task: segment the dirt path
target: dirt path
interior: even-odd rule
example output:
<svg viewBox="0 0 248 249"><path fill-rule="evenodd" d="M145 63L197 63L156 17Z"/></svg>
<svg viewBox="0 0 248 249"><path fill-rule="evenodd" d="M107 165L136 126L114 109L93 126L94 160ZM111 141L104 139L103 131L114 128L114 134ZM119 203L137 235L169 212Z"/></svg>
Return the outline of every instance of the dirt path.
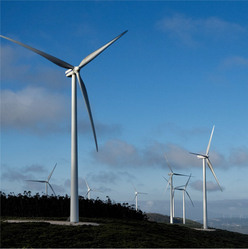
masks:
<svg viewBox="0 0 248 249"><path fill-rule="evenodd" d="M87 225L94 226L98 226L101 224L90 222L84 222L72 223L68 221L63 221L47 220L6 220L3 222L11 223L15 223L32 222L44 222L49 223L55 225L65 225L74 226Z"/></svg>

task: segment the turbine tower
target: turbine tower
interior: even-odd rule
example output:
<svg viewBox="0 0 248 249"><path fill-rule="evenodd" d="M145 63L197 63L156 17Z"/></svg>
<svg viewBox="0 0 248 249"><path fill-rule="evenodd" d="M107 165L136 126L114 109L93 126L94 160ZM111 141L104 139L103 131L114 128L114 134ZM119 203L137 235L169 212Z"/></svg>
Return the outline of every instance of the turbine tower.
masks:
<svg viewBox="0 0 248 249"><path fill-rule="evenodd" d="M175 211L174 212L175 208L174 192L173 183L173 178L174 174L176 176L187 176L187 175L176 173L174 173L165 154L165 156L164 154L167 164L168 168L169 166L170 172L168 173L169 177L169 179L168 181L165 177L166 182L167 180L168 182L166 189L166 191L168 187L170 184L170 223L173 224L173 220Z"/></svg>
<svg viewBox="0 0 248 249"><path fill-rule="evenodd" d="M71 77L71 140L71 189L70 212L70 222L76 223L79 222L79 213L78 190L78 158L77 135L77 90L76 77L79 84L84 98L90 121L93 132L96 148L98 152L98 147L95 129L90 106L88 95L83 81L80 75L80 70L112 44L127 32L127 30L115 38L83 59L78 66L73 66L70 64L53 56L39 50L31 47L20 42L4 36L0 35L3 38L20 45L40 55L55 64L63 68L68 69L65 73L66 77Z"/></svg>
<svg viewBox="0 0 248 249"><path fill-rule="evenodd" d="M135 202L136 206L135 204L136 210L137 212L138 209L138 195L141 194L146 194L148 193L138 192L134 186L133 186L135 191L134 194L135 194L134 198Z"/></svg>
<svg viewBox="0 0 248 249"><path fill-rule="evenodd" d="M165 192L167 191L169 184L170 186L170 223L173 224L174 212L174 194L173 179L171 175L170 176L169 180L168 180L164 177L163 177L167 182L166 189L165 187Z"/></svg>
<svg viewBox="0 0 248 249"><path fill-rule="evenodd" d="M222 191L222 189L220 185L216 175L213 168L212 164L210 161L209 156L209 152L212 138L215 126L213 126L209 141L206 152L205 154L193 153L191 152L189 153L197 156L197 158L202 159L203 165L203 229L207 229L208 228L207 211L207 194L206 177L206 162L214 177L221 191Z"/></svg>
<svg viewBox="0 0 248 249"><path fill-rule="evenodd" d="M185 212L186 214L185 210L186 206L185 208L185 193L186 193L190 200L193 206L194 206L193 202L187 190L186 189L190 180L191 176L191 173L185 185L180 186L176 187L175 186L175 190L178 190L183 192L183 224L187 223L186 222L186 216Z"/></svg>
<svg viewBox="0 0 248 249"><path fill-rule="evenodd" d="M54 194L56 196L55 192L52 187L50 183L49 182L50 179L57 165L57 163L56 163L53 169L49 175L47 179L48 180L25 180L27 181L34 182L45 183L45 193L47 197L48 194L48 186L50 187Z"/></svg>

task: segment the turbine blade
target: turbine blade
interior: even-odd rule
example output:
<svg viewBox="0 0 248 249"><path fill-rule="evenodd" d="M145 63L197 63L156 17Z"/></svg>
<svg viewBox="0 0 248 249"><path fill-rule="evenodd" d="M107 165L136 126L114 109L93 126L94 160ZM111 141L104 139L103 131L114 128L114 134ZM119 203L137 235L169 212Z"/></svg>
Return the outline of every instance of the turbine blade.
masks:
<svg viewBox="0 0 248 249"><path fill-rule="evenodd" d="M206 152L206 155L210 154L209 153L210 146L213 134L215 126L215 124L212 129L212 130L209 141Z"/></svg>
<svg viewBox="0 0 248 249"><path fill-rule="evenodd" d="M149 193L139 192L137 193L140 194L147 194Z"/></svg>
<svg viewBox="0 0 248 249"><path fill-rule="evenodd" d="M80 69L86 65L101 53L112 44L127 32L127 30L121 34L103 46L97 50L90 54L82 60L80 64L79 63L79 67Z"/></svg>
<svg viewBox="0 0 248 249"><path fill-rule="evenodd" d="M84 98L86 106L89 116L94 137L96 147L96 151L98 151L98 146L96 134L94 124L92 115L90 105L88 96L86 88L84 83L79 73L78 72L76 73L78 80L79 84Z"/></svg>
<svg viewBox="0 0 248 249"><path fill-rule="evenodd" d="M213 175L214 176L217 183L221 191L223 191L220 185L216 175L213 169L213 167L208 157L207 159L206 157L207 163Z"/></svg>
<svg viewBox="0 0 248 249"><path fill-rule="evenodd" d="M133 187L135 191L136 193L137 191L133 183L132 184Z"/></svg>
<svg viewBox="0 0 248 249"><path fill-rule="evenodd" d="M173 175L182 176L188 176L188 175L177 173L173 173Z"/></svg>
<svg viewBox="0 0 248 249"><path fill-rule="evenodd" d="M188 192L185 190L185 191L189 198L193 206L194 206L194 204Z"/></svg>
<svg viewBox="0 0 248 249"><path fill-rule="evenodd" d="M85 195L86 198L88 198L88 195L91 190L89 189Z"/></svg>
<svg viewBox="0 0 248 249"><path fill-rule="evenodd" d="M168 182L169 182L164 176L163 178Z"/></svg>
<svg viewBox="0 0 248 249"><path fill-rule="evenodd" d="M190 175L187 182L186 181L185 187L185 191L186 189L192 175L191 173Z"/></svg>
<svg viewBox="0 0 248 249"><path fill-rule="evenodd" d="M168 182L165 189L165 194L167 190L170 183L167 179L166 179Z"/></svg>
<svg viewBox="0 0 248 249"><path fill-rule="evenodd" d="M2 35L0 35L0 37L1 37L5 39L20 45L38 54L52 62L57 65L64 68L68 69L72 69L75 67L68 63L55 57L44 52L37 49L31 47L18 41L12 39L4 36Z"/></svg>
<svg viewBox="0 0 248 249"><path fill-rule="evenodd" d="M182 188L186 186L184 185L179 186L175 187L175 189L180 190L185 190Z"/></svg>
<svg viewBox="0 0 248 249"><path fill-rule="evenodd" d="M27 181L34 182L47 183L47 181L41 180L24 180Z"/></svg>
<svg viewBox="0 0 248 249"><path fill-rule="evenodd" d="M198 153L188 152L191 154L198 156L206 157L206 155Z"/></svg>
<svg viewBox="0 0 248 249"><path fill-rule="evenodd" d="M175 187L174 190L176 190L183 191L184 189L179 186L180 187Z"/></svg>
<svg viewBox="0 0 248 249"><path fill-rule="evenodd" d="M90 189L90 188L86 180L87 179L84 179L88 190ZM88 193L88 192L87 191L87 193Z"/></svg>
<svg viewBox="0 0 248 249"><path fill-rule="evenodd" d="M48 177L48 180L46 181L49 181L57 165L57 163L56 163L52 171Z"/></svg>
<svg viewBox="0 0 248 249"><path fill-rule="evenodd" d="M50 183L48 181L48 184L53 192L56 197L56 194Z"/></svg>
<svg viewBox="0 0 248 249"><path fill-rule="evenodd" d="M164 154L164 155L167 165L172 173L173 173L173 171L166 156L166 154Z"/></svg>

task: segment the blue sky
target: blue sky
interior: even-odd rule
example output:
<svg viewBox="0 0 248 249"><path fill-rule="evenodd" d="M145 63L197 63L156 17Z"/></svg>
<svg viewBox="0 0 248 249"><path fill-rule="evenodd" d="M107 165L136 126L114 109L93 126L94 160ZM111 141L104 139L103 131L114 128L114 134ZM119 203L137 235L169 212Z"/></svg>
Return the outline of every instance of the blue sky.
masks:
<svg viewBox="0 0 248 249"><path fill-rule="evenodd" d="M191 1L123 1L38 1L1 1L1 34L12 38L53 55L77 67L83 58L127 29L126 34L80 71L87 88L94 118L99 147L99 153L95 152L94 141L82 95L78 89L78 99L79 193L85 196L86 188L83 178L86 178L91 187L102 190L91 194L93 198L99 197L105 201L107 195L114 201L133 203L134 191L132 184L140 191L149 193L140 197L140 207L144 210L169 214L169 192L165 193L166 183L162 176L168 177L169 171L164 158L164 152L175 172L193 175L188 191L197 205L194 209L188 205L190 218L196 218L196 213L201 213L201 200L202 162L187 152L205 152L213 125L216 124L210 151L210 156L215 172L224 191L220 192L210 171L206 171L209 186L208 197L211 216L224 215L248 215L247 211L248 139L248 104L247 100L248 84L248 20L247 16L248 2L244 1ZM1 38L1 190L7 192L21 193L25 190L44 193L44 185L25 182L25 179L46 179L56 162L57 166L51 179L55 192L61 195L70 194L70 79L66 78L63 69L24 48ZM175 178L175 185L182 185L188 180L184 178ZM182 200L179 192L176 197L178 202ZM220 206L224 207L223 214L219 212ZM178 216L182 206L178 203Z"/></svg>

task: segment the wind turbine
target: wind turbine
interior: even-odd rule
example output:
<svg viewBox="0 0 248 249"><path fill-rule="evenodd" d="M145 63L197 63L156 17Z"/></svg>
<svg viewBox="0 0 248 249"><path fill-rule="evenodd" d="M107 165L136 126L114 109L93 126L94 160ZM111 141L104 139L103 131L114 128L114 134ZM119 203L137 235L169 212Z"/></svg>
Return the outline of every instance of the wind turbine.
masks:
<svg viewBox="0 0 248 249"><path fill-rule="evenodd" d="M86 179L84 179L87 187L87 191L86 195L88 200L90 200L90 192L92 191L96 191L101 192L98 190L94 189L90 188L90 187L87 182Z"/></svg>
<svg viewBox="0 0 248 249"><path fill-rule="evenodd" d="M138 209L138 195L141 194L148 194L143 192L138 192L134 186L133 185L135 192L134 191L135 196L134 197L136 205L136 212Z"/></svg>
<svg viewBox="0 0 248 249"><path fill-rule="evenodd" d="M85 85L80 75L80 70L91 61L122 36L128 31L125 31L115 38L83 59L78 66L73 66L70 64L53 56L39 50L31 47L20 42L4 36L0 35L3 38L20 45L38 54L57 65L63 68L69 69L65 73L66 77L71 77L71 125L71 189L70 212L70 222L76 223L79 222L79 213L78 190L78 160L77 137L77 90L76 77L79 84L84 98L90 121L93 132L96 148L98 152L98 147L95 129L92 115L88 96Z"/></svg>
<svg viewBox="0 0 248 249"><path fill-rule="evenodd" d="M221 191L222 191L222 189L220 185L216 175L213 168L212 164L210 161L209 156L209 152L212 138L215 126L213 126L209 141L206 152L205 154L194 153L190 152L190 154L193 154L197 156L197 158L202 159L203 163L203 229L207 229L208 228L207 213L207 195L206 178L206 162L214 177Z"/></svg>
<svg viewBox="0 0 248 249"><path fill-rule="evenodd" d="M165 192L167 191L169 184L170 186L170 223L173 224L174 212L174 193L173 180L171 176L170 177L168 181L165 177L163 177L167 182L166 189L165 187ZM172 187L171 185L172 183Z"/></svg>
<svg viewBox="0 0 248 249"><path fill-rule="evenodd" d="M164 155L167 163L168 168L169 166L170 172L169 174L168 172L169 177L169 181L166 179L168 182L166 189L166 191L168 187L170 184L170 223L173 224L173 220L175 211L173 210L175 210L175 206L174 201L175 203L174 196L173 179L174 174L176 176L188 176L186 175L177 173L173 172L173 171L166 156L166 154Z"/></svg>
<svg viewBox="0 0 248 249"><path fill-rule="evenodd" d="M191 176L191 173L185 185L180 186L173 188L176 190L183 191L183 223L184 225L186 220L185 216L186 218L185 211L185 193L186 193L190 200L193 206L194 206L193 202L187 190L186 189L190 180Z"/></svg>
<svg viewBox="0 0 248 249"><path fill-rule="evenodd" d="M48 186L50 187L54 194L56 196L55 192L52 187L50 183L49 182L50 179L57 165L57 163L56 163L53 169L49 175L47 179L48 180L27 180L25 181L36 182L45 183L45 194L48 195Z"/></svg>

